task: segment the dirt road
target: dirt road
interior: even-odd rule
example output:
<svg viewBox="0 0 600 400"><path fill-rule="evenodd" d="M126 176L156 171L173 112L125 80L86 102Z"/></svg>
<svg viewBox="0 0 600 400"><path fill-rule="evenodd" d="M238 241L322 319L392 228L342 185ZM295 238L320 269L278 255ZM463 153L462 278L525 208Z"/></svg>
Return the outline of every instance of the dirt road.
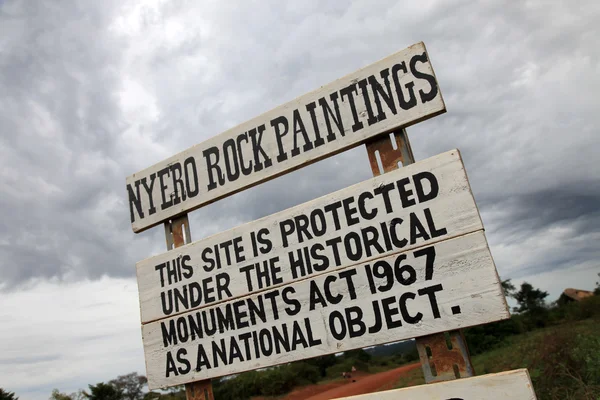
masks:
<svg viewBox="0 0 600 400"><path fill-rule="evenodd" d="M348 382L335 382L301 388L288 394L283 400L327 400L390 389L394 386L400 377L407 372L420 367L420 363L410 364L392 370L370 375L355 374L356 382L346 381Z"/></svg>

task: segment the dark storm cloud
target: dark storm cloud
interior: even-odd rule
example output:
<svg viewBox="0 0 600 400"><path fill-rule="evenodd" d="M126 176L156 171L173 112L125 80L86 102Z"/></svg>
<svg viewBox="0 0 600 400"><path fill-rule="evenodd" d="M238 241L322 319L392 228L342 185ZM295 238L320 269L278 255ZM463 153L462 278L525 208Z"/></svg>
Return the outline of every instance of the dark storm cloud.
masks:
<svg viewBox="0 0 600 400"><path fill-rule="evenodd" d="M383 0L376 9L367 1L323 6L319 1L298 3L218 4L171 3L142 6L120 2L43 4L27 2L9 2L0 7L0 136L2 164L0 206L4 211L0 227L0 276L7 289L33 278L77 279L103 276L133 276L135 262L164 250L163 230L159 227L135 236L130 230L124 186L125 176L418 41L426 42L449 112L408 129L418 160L455 148L460 149L502 273L565 266L565 259L595 257L593 246L584 237L598 234L598 180L594 160L599 143L596 93L600 90L597 71L599 52L590 38L597 37L598 4L591 2L585 12L557 1L555 8L533 3L491 2L474 7L470 1L428 2L414 6ZM192 236L196 240L342 188L370 177L365 148L357 148L191 213ZM508 255L523 238L544 237L559 228L584 238L572 249L513 262Z"/></svg>
<svg viewBox="0 0 600 400"><path fill-rule="evenodd" d="M598 259L599 253L597 241L600 237L600 192L596 182L590 181L556 187L524 194L516 194L502 198L492 198L480 204L480 208L493 215L487 229L488 236L498 243L516 249L526 249L530 254L523 260L516 254L512 256L511 265L503 266L512 278L519 278L557 270L566 270L571 267L592 262Z"/></svg>
<svg viewBox="0 0 600 400"><path fill-rule="evenodd" d="M591 232L597 231L600 218L600 193L591 192L593 182L588 182L589 185L558 187L496 200L492 205L511 211L506 213L506 218L496 224L495 229L509 235L529 235L536 232L567 224L575 224L578 232L583 236Z"/></svg>
<svg viewBox="0 0 600 400"><path fill-rule="evenodd" d="M122 270L117 261L123 250L90 216L119 189L120 168L112 159L115 143L119 140L121 113L112 93L119 83L114 68L119 59L118 45L105 31L114 8L110 1L95 6L82 2L66 5L30 2L9 2L0 9L2 48L0 55L0 136L2 165L0 205L3 211L0 227L1 281L8 285L35 277L62 277L69 274L98 276L106 272L120 274ZM103 217L110 217L110 209Z"/></svg>

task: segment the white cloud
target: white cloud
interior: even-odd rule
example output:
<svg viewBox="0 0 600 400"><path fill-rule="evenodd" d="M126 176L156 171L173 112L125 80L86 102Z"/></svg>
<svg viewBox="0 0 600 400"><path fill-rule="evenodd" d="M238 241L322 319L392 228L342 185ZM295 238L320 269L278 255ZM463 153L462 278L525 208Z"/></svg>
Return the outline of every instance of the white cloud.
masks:
<svg viewBox="0 0 600 400"><path fill-rule="evenodd" d="M137 287L134 279L104 278L98 280L66 283L48 282L37 282L18 292L0 294L0 342L2 346L0 354L0 374L3 388L16 392L22 398L42 399L48 397L52 388L56 387L62 391L73 392L81 388L87 388L86 383L92 384L113 379L118 375L134 371L144 372Z"/></svg>

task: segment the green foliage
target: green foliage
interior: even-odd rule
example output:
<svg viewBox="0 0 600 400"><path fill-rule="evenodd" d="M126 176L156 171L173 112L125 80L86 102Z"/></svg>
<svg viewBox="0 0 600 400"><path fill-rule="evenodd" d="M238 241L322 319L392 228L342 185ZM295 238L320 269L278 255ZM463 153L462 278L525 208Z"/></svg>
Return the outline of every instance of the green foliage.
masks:
<svg viewBox="0 0 600 400"><path fill-rule="evenodd" d="M263 371L249 371L230 379L214 380L213 383L213 392L216 399L229 400L234 400L236 399L245 400L250 398L250 396L255 396L261 394L260 381L260 375Z"/></svg>
<svg viewBox="0 0 600 400"><path fill-rule="evenodd" d="M89 385L89 393L81 390L75 393L68 394L60 392L58 389L53 389L49 400L82 400L86 399L101 400L149 400L171 398L175 399L175 397L170 397L156 392L144 393L144 387L148 381L146 377L133 372L128 374L119 376L107 383L102 382L95 385Z"/></svg>
<svg viewBox="0 0 600 400"><path fill-rule="evenodd" d="M341 377L343 372L351 372L353 366L359 371L363 372L367 372L371 369L369 365L363 361L344 357L340 362L333 366L327 369L327 376L331 378L337 378Z"/></svg>
<svg viewBox="0 0 600 400"><path fill-rule="evenodd" d="M346 359L332 366L327 369L327 377L332 378L339 378L341 377L343 372L350 372L352 368L353 362L353 360L350 360Z"/></svg>
<svg viewBox="0 0 600 400"><path fill-rule="evenodd" d="M600 386L600 335L594 336L579 334L576 338L572 352L573 359L581 365L581 379L591 385Z"/></svg>
<svg viewBox="0 0 600 400"><path fill-rule="evenodd" d="M392 357L373 356L371 359L369 364L373 366L381 366L383 367L392 366L393 361L393 357Z"/></svg>
<svg viewBox="0 0 600 400"><path fill-rule="evenodd" d="M570 322L509 337L496 349L477 355L472 358L475 371L480 375L524 368L528 368L538 400L600 400L600 325L598 320L588 319L582 321ZM406 387L425 383L422 373L418 368L406 374L395 387Z"/></svg>
<svg viewBox="0 0 600 400"><path fill-rule="evenodd" d="M169 387L167 393L151 392L145 393L142 400L186 400L186 394L184 386L180 385L182 386Z"/></svg>
<svg viewBox="0 0 600 400"><path fill-rule="evenodd" d="M600 319L600 296L593 296L584 299L578 302L571 302L562 306L558 306L550 310L551 316L551 320L554 322L569 322L578 321L590 318L595 318Z"/></svg>
<svg viewBox="0 0 600 400"><path fill-rule="evenodd" d="M167 393L163 393L149 392L159 396L153 399L159 398L157 399L164 400L186 400L187 398L186 396L185 385L178 385L176 386L172 386L167 388ZM147 400L153 400L152 399L145 399Z"/></svg>
<svg viewBox="0 0 600 400"><path fill-rule="evenodd" d="M320 380L321 376L320 370L317 367L306 362L301 361L290 364L288 368L295 377L296 385L299 385L316 383Z"/></svg>
<svg viewBox="0 0 600 400"><path fill-rule="evenodd" d="M521 286L520 290L513 295L513 296L519 305L520 306L515 308L515 312L540 312L545 306L545 299L548 295L548 292L542 291L538 289L533 288L531 284L524 282Z"/></svg>
<svg viewBox="0 0 600 400"><path fill-rule="evenodd" d="M52 394L51 392L50 400L81 400L85 399L85 397L84 392L80 390L77 392L69 394L63 393L61 392L57 389L53 389Z"/></svg>
<svg viewBox="0 0 600 400"><path fill-rule="evenodd" d="M415 348L409 352L402 354L402 357L403 363L407 363L419 360L419 354L417 349Z"/></svg>
<svg viewBox="0 0 600 400"><path fill-rule="evenodd" d="M294 387L295 383L295 378L290 368L288 367L276 367L265 372L262 377L261 382L261 394L268 396L272 396L286 393Z"/></svg>
<svg viewBox="0 0 600 400"><path fill-rule="evenodd" d="M594 295L599 296L600 296L600 279L597 283L596 281L596 287L594 291ZM598 277L600 278L600 273L598 273Z"/></svg>
<svg viewBox="0 0 600 400"><path fill-rule="evenodd" d="M65 393L61 393L58 389L53 389L50 398L50 400L72 400L71 396Z"/></svg>
<svg viewBox="0 0 600 400"><path fill-rule="evenodd" d="M399 354L403 354L408 353L416 349L416 344L415 340L406 340L390 344L376 346L365 350L369 354L372 356L379 356L388 357L395 356Z"/></svg>
<svg viewBox="0 0 600 400"><path fill-rule="evenodd" d="M364 350L362 349L355 349L353 350L345 351L343 355L344 359L358 360L364 363L368 363L371 359L371 355Z"/></svg>
<svg viewBox="0 0 600 400"><path fill-rule="evenodd" d="M566 324L543 333L537 342L533 342L529 351L531 360L528 366L533 371L532 378L537 395L540 400L547 399L597 399L600 393L600 330L596 327L589 329L577 329L575 334L572 324Z"/></svg>
<svg viewBox="0 0 600 400"><path fill-rule="evenodd" d="M115 379L110 381L109 384L113 386L118 390L122 392L125 399L130 400L143 400L144 396L144 387L147 383L147 379L144 375L139 375L135 372L133 372L128 374L119 376Z"/></svg>
<svg viewBox="0 0 600 400"><path fill-rule="evenodd" d="M95 385L88 385L90 392L84 392L85 397L90 400L124 400L124 395L122 391L111 384L101 382Z"/></svg>
<svg viewBox="0 0 600 400"><path fill-rule="evenodd" d="M474 327L468 328L464 330L465 337L472 355L479 354L502 344L505 338L511 335L520 333L524 330L518 321L519 317L514 315L512 319Z"/></svg>
<svg viewBox="0 0 600 400"><path fill-rule="evenodd" d="M596 400L600 394L600 325L597 320L589 319L581 321L570 322L509 337L495 349L473 357L475 371L479 374L492 373L521 368L527 368L530 374L539 400L571 399L576 400Z"/></svg>
<svg viewBox="0 0 600 400"><path fill-rule="evenodd" d="M508 279L501 281L501 285L504 292L505 297L513 297L516 291L516 287L512 284L511 279Z"/></svg>
<svg viewBox="0 0 600 400"><path fill-rule="evenodd" d="M220 400L246 400L255 396L278 396L287 393L297 386L316 383L324 377L336 379L341 378L343 372L350 372L354 366L359 372L368 372L373 366L377 370L392 368L407 362L418 360L418 353L414 343L407 343L397 348L408 349L406 353L397 352L389 356L379 356L375 357L362 349L346 351L343 356L338 357L331 355L313 358L259 371L251 371L242 373L234 377L213 381L213 390L216 398ZM154 400L154 398L148 398L144 400Z"/></svg>
<svg viewBox="0 0 600 400"><path fill-rule="evenodd" d="M276 367L261 371L251 371L243 373L233 378L219 381L213 382L213 390L216 398L220 400L243 400L253 396L274 396L284 394L290 391L293 387L306 384L316 383L320 378L320 372L318 367L302 361Z"/></svg>
<svg viewBox="0 0 600 400"><path fill-rule="evenodd" d="M476 355L503 345L506 340L511 336L531 331L550 326L557 325L567 322L573 322L593 318L600 320L600 296L593 296L578 302L571 302L564 304L557 304L549 308L538 308L519 314L512 315L510 319L480 326L468 328L464 330L466 339L471 354Z"/></svg>
<svg viewBox="0 0 600 400"><path fill-rule="evenodd" d="M0 388L0 400L18 400L14 392L10 392Z"/></svg>
<svg viewBox="0 0 600 400"><path fill-rule="evenodd" d="M321 377L325 377L327 368L336 364L338 360L334 353L329 355L316 357L309 359L303 361L306 363L312 365L318 368Z"/></svg>
<svg viewBox="0 0 600 400"><path fill-rule="evenodd" d="M367 367L370 372L380 371L392 368L419 360L419 355L416 346L416 342L413 340L407 340L387 345L379 345L365 350L365 352L371 356L367 363ZM344 358L349 354L353 354L350 352L345 352Z"/></svg>

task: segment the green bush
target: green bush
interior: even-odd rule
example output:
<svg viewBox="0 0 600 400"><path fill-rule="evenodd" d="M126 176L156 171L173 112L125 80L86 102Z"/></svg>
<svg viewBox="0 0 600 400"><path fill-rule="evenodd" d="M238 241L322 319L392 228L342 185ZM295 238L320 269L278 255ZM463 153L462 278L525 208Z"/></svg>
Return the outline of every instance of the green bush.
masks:
<svg viewBox="0 0 600 400"><path fill-rule="evenodd" d="M295 385L300 385L314 383L318 382L321 377L321 373L317 367L306 362L301 361L293 363L285 367L289 368L295 381Z"/></svg>
<svg viewBox="0 0 600 400"><path fill-rule="evenodd" d="M531 372L532 380L539 400L569 399L594 400L600 398L600 338L596 335L586 333L575 336L567 329L560 329L541 337L536 346L533 358L528 366Z"/></svg>
<svg viewBox="0 0 600 400"><path fill-rule="evenodd" d="M520 333L525 329L522 322L524 316L520 315L514 315L511 319L474 327L469 328L464 330L465 338L468 344L470 352L473 355L479 354L500 345L509 336ZM416 358L418 358L418 354L417 352Z"/></svg>
<svg viewBox="0 0 600 400"><path fill-rule="evenodd" d="M558 325L562 323L579 321L591 318L600 320L600 296L594 296L585 299L579 302L572 302L558 305L548 308L538 308L522 313L512 315L510 319L480 326L468 328L464 330L466 339L471 355L476 355L502 345L508 337L518 334L533 331L548 326Z"/></svg>
<svg viewBox="0 0 600 400"><path fill-rule="evenodd" d="M358 371L365 372L369 372L369 364L362 361L349 358L350 359L344 359L335 365L327 368L327 376L331 378L337 378L341 377L343 372L351 372L353 365Z"/></svg>
<svg viewBox="0 0 600 400"><path fill-rule="evenodd" d="M419 360L420 357L419 356L418 350L416 348L411 351L405 354L404 355L404 359L408 362Z"/></svg>
<svg viewBox="0 0 600 400"><path fill-rule="evenodd" d="M581 335L581 334L576 337L572 352L573 359L578 363L582 381L587 384L600 387L600 337L596 336Z"/></svg>
<svg viewBox="0 0 600 400"><path fill-rule="evenodd" d="M381 366L385 367L387 366L394 365L394 359L395 358L391 357L373 356L370 361L368 365L377 366Z"/></svg>
<svg viewBox="0 0 600 400"><path fill-rule="evenodd" d="M319 382L320 374L318 367L301 361L260 371L251 371L240 374L233 378L213 383L213 390L217 399L222 400L243 400L248 399L253 396L274 396L284 394L288 392L294 387L300 385Z"/></svg>
<svg viewBox="0 0 600 400"><path fill-rule="evenodd" d="M289 368L281 367L275 367L275 368L262 372L261 386L263 395L269 396L273 396L286 393L294 387L294 383L295 378Z"/></svg>
<svg viewBox="0 0 600 400"><path fill-rule="evenodd" d="M215 397L221 400L244 400L248 399L252 396L261 395L262 375L262 371L248 371L228 380L213 381L213 390Z"/></svg>
<svg viewBox="0 0 600 400"><path fill-rule="evenodd" d="M318 368L321 377L325 377L327 368L334 365L338 362L338 358L333 354L328 355L316 357L309 359L303 361L306 363L312 365Z"/></svg>
<svg viewBox="0 0 600 400"><path fill-rule="evenodd" d="M571 303L565 306L566 308L565 316L568 321L577 321L585 319L590 318L600 319L600 296L593 296L582 300L582 301L575 303Z"/></svg>
<svg viewBox="0 0 600 400"><path fill-rule="evenodd" d="M353 350L345 351L343 355L344 359L349 359L356 360L360 361L364 363L368 363L371 359L371 355L362 349L355 349Z"/></svg>
<svg viewBox="0 0 600 400"><path fill-rule="evenodd" d="M352 365L352 360L344 360L334 365L327 368L327 377L332 378L337 378L341 377L343 372L347 372L351 371Z"/></svg>

